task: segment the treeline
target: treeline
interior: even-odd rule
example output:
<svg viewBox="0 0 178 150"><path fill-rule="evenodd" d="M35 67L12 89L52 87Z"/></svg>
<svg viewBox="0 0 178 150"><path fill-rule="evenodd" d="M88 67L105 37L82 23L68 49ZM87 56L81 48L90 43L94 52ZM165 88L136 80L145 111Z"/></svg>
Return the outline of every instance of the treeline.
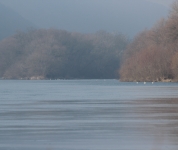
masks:
<svg viewBox="0 0 178 150"><path fill-rule="evenodd" d="M123 63L121 68L119 72L120 74L120 79L123 81L178 81L178 1L175 1L172 5L170 13L167 19L162 19L158 22L150 30L146 30L142 32L137 36L134 39L129 45L123 56Z"/></svg>
<svg viewBox="0 0 178 150"><path fill-rule="evenodd" d="M128 43L128 39L124 36L120 34L113 34L102 31L92 34L85 34L63 31L65 30L49 29L42 29L38 30L33 30L26 32L19 32L15 34L15 35L5 39L0 42L0 78L3 79L61 79L84 78L117 78L118 75L117 71L120 66L120 61L123 51L126 47Z"/></svg>

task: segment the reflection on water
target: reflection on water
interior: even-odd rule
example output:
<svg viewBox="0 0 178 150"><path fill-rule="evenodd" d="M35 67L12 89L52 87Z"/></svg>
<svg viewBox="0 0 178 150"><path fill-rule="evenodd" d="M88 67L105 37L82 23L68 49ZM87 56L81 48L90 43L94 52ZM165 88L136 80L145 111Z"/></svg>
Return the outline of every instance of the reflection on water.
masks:
<svg viewBox="0 0 178 150"><path fill-rule="evenodd" d="M153 149L177 149L178 147L178 98L174 98L166 99L168 98L163 98L161 99L154 99L148 100L150 99L141 100L137 100L133 102L131 102L131 105L135 107L131 109L134 111L132 112L137 114L138 119L142 120L139 122L143 122L145 123L144 128L146 134L151 136L154 140L153 147Z"/></svg>
<svg viewBox="0 0 178 150"><path fill-rule="evenodd" d="M70 81L0 81L0 149L3 150L60 150L141 150L178 150L178 85L173 83L155 83L154 85L148 84L147 85L131 83L121 83L115 80L74 80Z"/></svg>

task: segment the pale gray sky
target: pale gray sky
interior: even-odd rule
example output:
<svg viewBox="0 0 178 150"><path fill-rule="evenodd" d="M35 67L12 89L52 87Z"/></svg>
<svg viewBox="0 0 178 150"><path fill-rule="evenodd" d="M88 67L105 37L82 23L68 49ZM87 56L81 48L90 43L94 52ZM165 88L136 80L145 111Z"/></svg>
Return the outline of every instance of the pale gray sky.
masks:
<svg viewBox="0 0 178 150"><path fill-rule="evenodd" d="M156 21L168 14L169 7L173 0L0 0L0 2L9 7L13 9L17 12L23 17L27 19L38 26L44 28L48 28L52 27L61 29L65 29L70 31L85 32L94 32L100 30L106 30L110 32L123 32L130 35L134 35L138 32L146 28L150 28Z"/></svg>
<svg viewBox="0 0 178 150"><path fill-rule="evenodd" d="M157 3L167 7L169 7L173 1L176 1L174 0L146 0L154 3Z"/></svg>

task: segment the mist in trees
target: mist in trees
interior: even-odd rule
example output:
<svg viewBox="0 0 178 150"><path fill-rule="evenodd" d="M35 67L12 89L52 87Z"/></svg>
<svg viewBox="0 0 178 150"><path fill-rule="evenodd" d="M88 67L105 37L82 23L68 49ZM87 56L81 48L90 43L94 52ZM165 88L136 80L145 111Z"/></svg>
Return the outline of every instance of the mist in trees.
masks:
<svg viewBox="0 0 178 150"><path fill-rule="evenodd" d="M122 81L178 81L178 1L175 1L172 5L168 18L162 19L155 24L150 30L146 30L137 35L129 45L124 53L123 58L122 66L119 72Z"/></svg>
<svg viewBox="0 0 178 150"><path fill-rule="evenodd" d="M50 29L41 29L39 30L31 30L27 32L19 32L15 34L15 35L5 39L0 42L0 78L5 79L57 79L90 78L118 78L118 74L117 71L120 66L120 61L122 53L128 43L128 39L124 35L120 34L113 34L102 31L92 34L85 34L70 32L64 30Z"/></svg>

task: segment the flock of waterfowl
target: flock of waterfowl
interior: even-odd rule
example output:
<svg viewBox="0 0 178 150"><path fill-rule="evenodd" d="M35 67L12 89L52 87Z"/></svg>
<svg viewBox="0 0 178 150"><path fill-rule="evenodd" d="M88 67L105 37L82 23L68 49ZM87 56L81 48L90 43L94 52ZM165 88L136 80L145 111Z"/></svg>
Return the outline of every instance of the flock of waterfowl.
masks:
<svg viewBox="0 0 178 150"><path fill-rule="evenodd" d="M143 84L146 84L148 82L143 82ZM138 84L140 82L135 82ZM153 84L154 84L154 82L150 82Z"/></svg>

